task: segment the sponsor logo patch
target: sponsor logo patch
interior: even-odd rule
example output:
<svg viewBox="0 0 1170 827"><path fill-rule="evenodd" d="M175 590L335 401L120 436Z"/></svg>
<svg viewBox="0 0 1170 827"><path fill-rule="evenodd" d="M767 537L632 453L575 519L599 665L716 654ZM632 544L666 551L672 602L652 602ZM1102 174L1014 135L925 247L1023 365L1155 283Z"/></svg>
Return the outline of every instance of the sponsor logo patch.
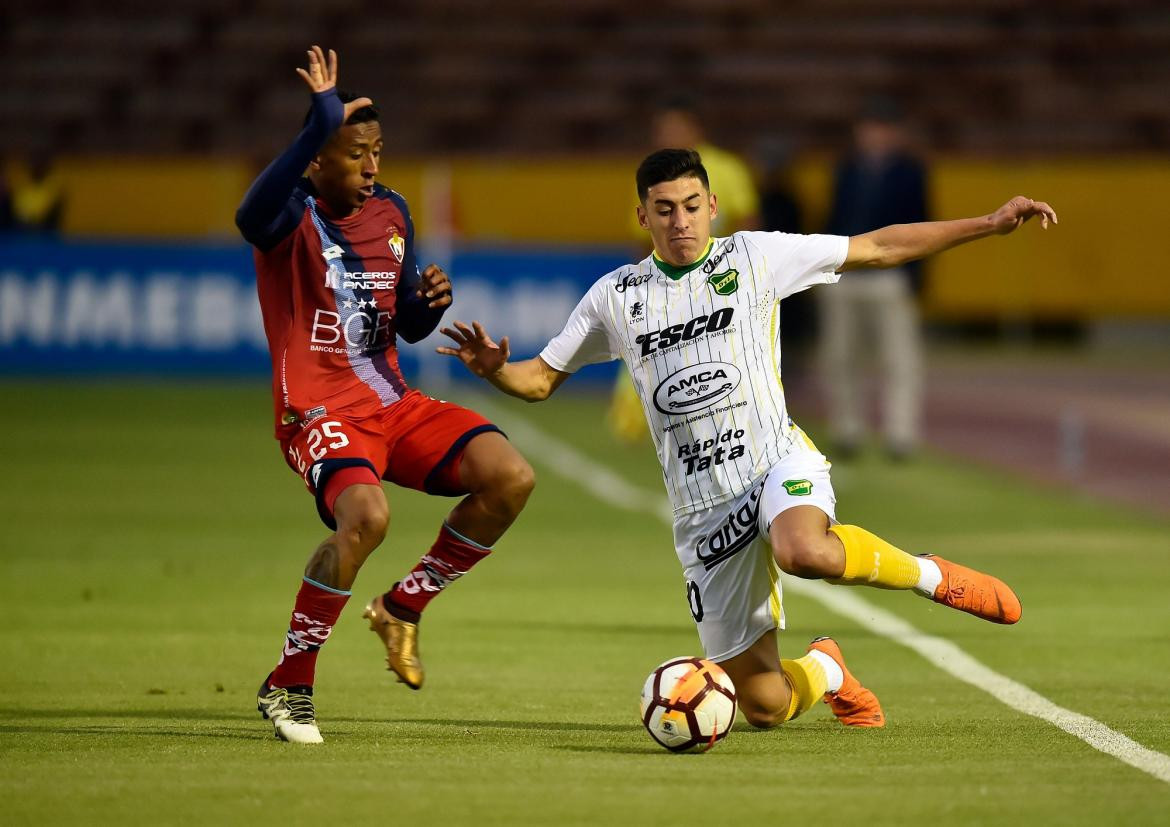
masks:
<svg viewBox="0 0 1170 827"><path fill-rule="evenodd" d="M738 271L733 269L724 272L710 275L707 280L718 295L727 296L734 294L738 289Z"/></svg>
<svg viewBox="0 0 1170 827"><path fill-rule="evenodd" d="M657 410L666 415L684 415L710 407L728 396L739 386L742 376L740 370L734 365L723 362L711 362L686 367L670 375L659 384L654 393L654 405Z"/></svg>
<svg viewBox="0 0 1170 827"><path fill-rule="evenodd" d="M782 483L782 485L790 496L807 496L811 494L814 485L808 480L787 480Z"/></svg>
<svg viewBox="0 0 1170 827"><path fill-rule="evenodd" d="M763 480L736 503L717 528L706 537L700 540L696 548L697 557L708 571L749 546L759 534L758 518L759 510L759 502L763 489Z"/></svg>
<svg viewBox="0 0 1170 827"><path fill-rule="evenodd" d="M735 243L733 239L727 241L718 254L709 259L702 265L702 273L709 275L713 273L716 267L718 267L728 253L734 249Z"/></svg>
<svg viewBox="0 0 1170 827"><path fill-rule="evenodd" d="M641 346L641 356L647 356L657 350L663 350L674 345L694 339L704 334L715 333L725 329L730 325L734 315L734 307L724 307L708 315L704 314L695 317L684 323L677 324L655 331L637 336L635 342Z"/></svg>
<svg viewBox="0 0 1170 827"><path fill-rule="evenodd" d="M614 281L613 286L614 290L619 293L623 293L630 288L639 286L647 282L653 277L651 273L626 275L621 278Z"/></svg>

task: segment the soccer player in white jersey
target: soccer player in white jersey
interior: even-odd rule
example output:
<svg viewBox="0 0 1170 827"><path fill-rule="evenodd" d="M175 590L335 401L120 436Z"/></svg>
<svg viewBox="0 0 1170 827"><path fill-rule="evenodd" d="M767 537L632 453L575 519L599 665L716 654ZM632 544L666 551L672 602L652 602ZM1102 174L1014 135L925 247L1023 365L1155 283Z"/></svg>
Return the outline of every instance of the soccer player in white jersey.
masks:
<svg viewBox="0 0 1170 827"><path fill-rule="evenodd" d="M879 702L847 671L838 645L830 638L817 638L799 659L780 659L775 630L784 624L778 570L799 577L914 592L995 623L1017 623L1022 607L1013 591L998 579L929 554L912 556L860 527L837 523L828 461L788 416L780 377L778 310L782 298L818 284L834 284L848 269L893 267L990 235L1010 233L1034 216L1045 229L1057 217L1048 204L1017 196L988 216L892 226L854 237L751 232L711 239L710 226L718 205L697 152L673 148L648 155L637 170L638 218L655 245L651 256L601 277L580 301L561 333L534 359L510 363L507 337L495 343L478 323L442 329L456 346L439 348L506 393L532 402L546 399L575 371L587 364L621 358L627 365L650 426L674 511L674 543L685 573L688 600L707 657L721 664L735 683L741 709L750 723L766 728L798 716L823 696L843 725L870 727L885 725Z"/></svg>

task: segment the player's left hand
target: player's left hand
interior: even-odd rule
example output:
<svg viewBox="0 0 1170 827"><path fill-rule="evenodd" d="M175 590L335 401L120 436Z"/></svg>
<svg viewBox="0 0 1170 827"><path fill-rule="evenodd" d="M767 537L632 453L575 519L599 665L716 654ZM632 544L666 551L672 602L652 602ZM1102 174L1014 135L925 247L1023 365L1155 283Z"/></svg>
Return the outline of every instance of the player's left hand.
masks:
<svg viewBox="0 0 1170 827"><path fill-rule="evenodd" d="M1033 200L1023 196L1017 196L1002 206L991 215L990 219L996 233L1001 234L1007 234L1012 232L1032 217L1039 215L1042 229L1047 229L1050 221L1053 225L1059 222L1053 209L1045 202Z"/></svg>
<svg viewBox="0 0 1170 827"><path fill-rule="evenodd" d="M431 308L438 308L445 307L451 304L453 300L452 286L448 275L437 265L431 264L426 267L422 274L420 287L416 293L420 298L424 297L432 300L427 305Z"/></svg>

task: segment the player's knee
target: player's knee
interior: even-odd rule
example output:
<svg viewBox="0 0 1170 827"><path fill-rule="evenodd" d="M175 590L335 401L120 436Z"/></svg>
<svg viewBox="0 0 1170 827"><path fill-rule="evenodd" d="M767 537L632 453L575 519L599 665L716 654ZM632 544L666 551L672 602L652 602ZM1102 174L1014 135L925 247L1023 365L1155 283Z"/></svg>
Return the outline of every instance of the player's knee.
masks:
<svg viewBox="0 0 1170 827"><path fill-rule="evenodd" d="M832 573L826 571L827 559L826 536L813 532L799 531L785 533L773 539L773 551L777 564L782 571L800 577L820 577L827 576Z"/></svg>
<svg viewBox="0 0 1170 827"><path fill-rule="evenodd" d="M754 727L762 729L772 728L783 722L783 711L759 706L747 707L741 704L740 710L749 724Z"/></svg>
<svg viewBox="0 0 1170 827"><path fill-rule="evenodd" d="M373 550L384 540L389 524L389 508L384 496L369 496L363 498L338 514L338 534L352 547L368 552Z"/></svg>
<svg viewBox="0 0 1170 827"><path fill-rule="evenodd" d="M518 455L497 467L493 487L504 509L514 515L519 513L526 503L535 486L535 472L526 460Z"/></svg>

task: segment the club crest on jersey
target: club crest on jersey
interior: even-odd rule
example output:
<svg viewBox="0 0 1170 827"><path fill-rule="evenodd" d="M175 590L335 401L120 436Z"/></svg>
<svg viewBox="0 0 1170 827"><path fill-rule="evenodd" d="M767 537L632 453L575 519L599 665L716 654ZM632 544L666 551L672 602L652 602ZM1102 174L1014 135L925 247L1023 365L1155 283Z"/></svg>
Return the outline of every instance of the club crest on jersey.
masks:
<svg viewBox="0 0 1170 827"><path fill-rule="evenodd" d="M803 479L799 480L785 480L782 485L790 496L807 496L811 494L814 485L808 480Z"/></svg>
<svg viewBox="0 0 1170 827"><path fill-rule="evenodd" d="M707 280L718 295L727 296L734 294L738 288L738 271L733 268L727 271L710 275Z"/></svg>
<svg viewBox="0 0 1170 827"><path fill-rule="evenodd" d="M388 241L388 246L396 258L400 263L403 259L405 250L405 239L400 236L396 230Z"/></svg>

